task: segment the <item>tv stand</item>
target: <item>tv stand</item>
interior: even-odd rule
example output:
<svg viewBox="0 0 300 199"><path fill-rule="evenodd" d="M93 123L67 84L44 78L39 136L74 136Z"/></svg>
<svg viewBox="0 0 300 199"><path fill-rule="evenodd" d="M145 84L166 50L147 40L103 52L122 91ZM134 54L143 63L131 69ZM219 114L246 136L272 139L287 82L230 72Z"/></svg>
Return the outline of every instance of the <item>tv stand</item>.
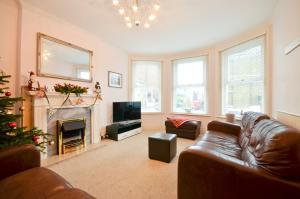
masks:
<svg viewBox="0 0 300 199"><path fill-rule="evenodd" d="M140 120L133 120L131 121L126 121L122 122L114 123L110 125L106 126L106 132L109 138L113 140L119 141L137 134L142 133L141 122Z"/></svg>

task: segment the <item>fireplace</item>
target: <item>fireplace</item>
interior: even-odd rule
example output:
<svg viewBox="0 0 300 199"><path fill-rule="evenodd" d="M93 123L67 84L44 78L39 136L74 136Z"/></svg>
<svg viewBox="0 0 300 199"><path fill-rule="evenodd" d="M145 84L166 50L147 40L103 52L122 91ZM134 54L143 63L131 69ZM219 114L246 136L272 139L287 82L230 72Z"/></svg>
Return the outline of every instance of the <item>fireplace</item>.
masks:
<svg viewBox="0 0 300 199"><path fill-rule="evenodd" d="M45 149L45 153L41 153L41 158L45 159L51 156L55 156L59 153L58 148L58 130L57 132L58 124L58 120L62 121L72 119L85 118L85 143L87 147L91 144L95 144L101 142L101 137L100 137L102 129L101 128L101 109L99 100L92 106L91 106L95 101L95 95L91 94L85 94L81 95L81 99L85 100L81 104L77 105L66 103L62 108L61 105L65 100L66 96L59 93L53 92L48 92L47 94L48 98L51 103L51 107L46 99L38 96L36 91L26 91L26 89L23 89L23 96L26 100L23 105L25 108L23 120L23 125L29 127L36 127L44 132L46 132L52 136L53 140L56 140L56 143L52 145L47 144ZM57 112L51 117L49 117L49 113L50 109L57 109ZM73 101L79 98L75 95L71 94L69 98Z"/></svg>
<svg viewBox="0 0 300 199"><path fill-rule="evenodd" d="M85 119L73 119L69 120L57 120L57 151L59 155L62 154L75 151L80 150L86 147L86 123Z"/></svg>

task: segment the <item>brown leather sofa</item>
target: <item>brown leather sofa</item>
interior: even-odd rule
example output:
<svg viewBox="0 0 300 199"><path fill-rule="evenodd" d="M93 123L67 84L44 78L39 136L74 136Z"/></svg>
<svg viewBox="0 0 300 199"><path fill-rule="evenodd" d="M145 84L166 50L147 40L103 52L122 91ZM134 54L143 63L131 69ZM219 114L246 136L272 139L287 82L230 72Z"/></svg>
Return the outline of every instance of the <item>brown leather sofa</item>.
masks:
<svg viewBox="0 0 300 199"><path fill-rule="evenodd" d="M264 115L256 113L246 113L242 119L241 126L217 121L209 122L207 131L195 145L188 148L180 154L178 168L178 199L217 199L224 198L237 199L270 198L274 199L285 198L300 198L300 132L277 121L268 119L268 117Z"/></svg>
<svg viewBox="0 0 300 199"><path fill-rule="evenodd" d="M24 145L0 150L0 199L62 199L91 199L95 198L81 190L74 188L63 178L54 172L46 168L40 167L40 153L33 145Z"/></svg>

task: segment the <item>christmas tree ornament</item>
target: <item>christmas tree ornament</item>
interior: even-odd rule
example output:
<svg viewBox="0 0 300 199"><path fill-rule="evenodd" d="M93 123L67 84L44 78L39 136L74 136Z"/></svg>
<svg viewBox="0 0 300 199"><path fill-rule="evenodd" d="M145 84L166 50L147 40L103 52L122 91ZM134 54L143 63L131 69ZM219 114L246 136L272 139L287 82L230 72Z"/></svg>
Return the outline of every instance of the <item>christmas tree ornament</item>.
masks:
<svg viewBox="0 0 300 199"><path fill-rule="evenodd" d="M9 122L8 125L10 128L16 128L17 127L17 123L15 122Z"/></svg>
<svg viewBox="0 0 300 199"><path fill-rule="evenodd" d="M32 137L32 141L37 144L39 139L39 136L35 135Z"/></svg>
<svg viewBox="0 0 300 199"><path fill-rule="evenodd" d="M5 91L5 96L9 97L10 95L11 97L11 92L7 91L6 93Z"/></svg>

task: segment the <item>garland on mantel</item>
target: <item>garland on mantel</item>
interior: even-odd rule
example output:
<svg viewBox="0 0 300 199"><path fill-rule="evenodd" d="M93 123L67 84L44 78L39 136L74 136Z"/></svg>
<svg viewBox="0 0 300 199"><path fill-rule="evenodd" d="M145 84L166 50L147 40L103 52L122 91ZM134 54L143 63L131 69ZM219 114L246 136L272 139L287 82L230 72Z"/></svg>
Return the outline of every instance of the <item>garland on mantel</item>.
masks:
<svg viewBox="0 0 300 199"><path fill-rule="evenodd" d="M56 84L54 87L55 91L65 95L67 95L65 99L61 105L57 108L53 108L53 107L50 102L49 98L45 90L42 90L38 91L37 96L42 98L45 97L47 101L49 108L48 116L50 120L57 111L59 109L63 108L63 107L68 100L72 106L75 106L81 104L83 101L81 94L86 93L88 88L70 84L66 84L66 82L64 85ZM91 105L87 106L89 108L95 105L98 99L101 100L102 100L101 92L97 90L96 89L96 94L94 102ZM70 96L72 93L76 95L78 98L76 103L75 104L71 101Z"/></svg>
<svg viewBox="0 0 300 199"><path fill-rule="evenodd" d="M54 88L56 92L61 92L59 93L64 94L71 95L69 94L73 93L77 96L79 96L84 93L87 93L88 87L82 87L78 85L64 83L63 85L59 84L56 84L54 87Z"/></svg>

